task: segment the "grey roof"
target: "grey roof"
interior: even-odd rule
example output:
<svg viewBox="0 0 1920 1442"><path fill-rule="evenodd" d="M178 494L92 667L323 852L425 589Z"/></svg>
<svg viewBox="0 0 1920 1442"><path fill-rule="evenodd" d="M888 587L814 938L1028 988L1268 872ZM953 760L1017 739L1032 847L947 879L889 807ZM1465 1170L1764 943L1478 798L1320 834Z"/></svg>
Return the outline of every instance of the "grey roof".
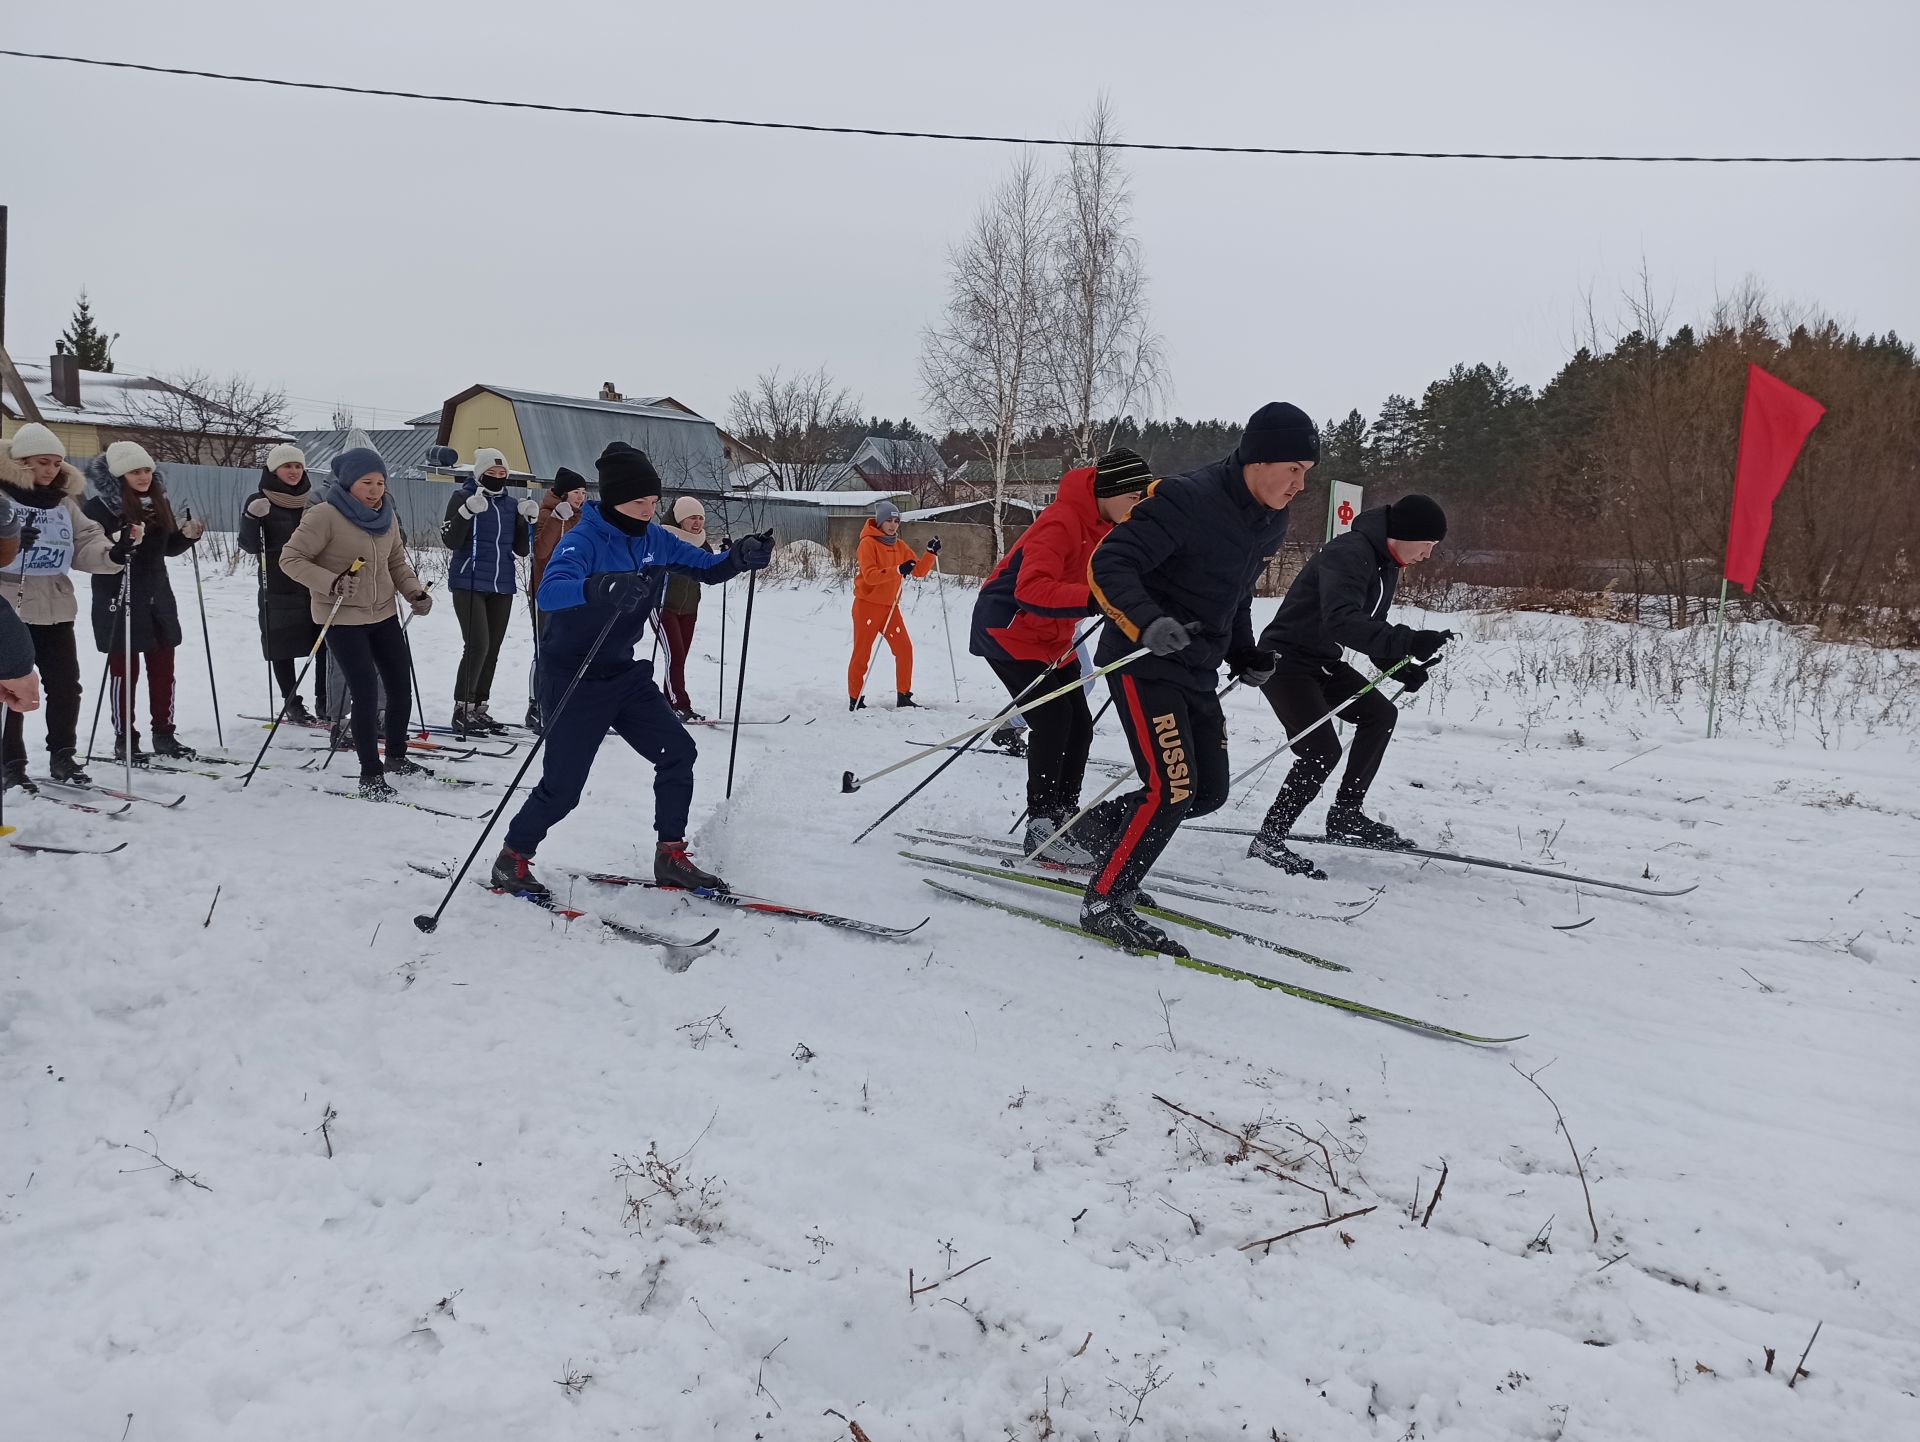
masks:
<svg viewBox="0 0 1920 1442"><path fill-rule="evenodd" d="M340 429L295 431L294 439L306 456L309 470L328 470L333 459L357 442L352 438L362 435L389 464L389 479L419 477L426 473L427 452L436 444L436 431L409 425L405 428L372 430Z"/></svg>
<svg viewBox="0 0 1920 1442"><path fill-rule="evenodd" d="M870 436L865 437L850 459L848 464L865 475L926 474L936 476L944 475L948 468L936 448L930 441Z"/></svg>
<svg viewBox="0 0 1920 1442"><path fill-rule="evenodd" d="M442 410L437 409L414 418L405 423L410 427L427 427L437 429L441 418Z"/></svg>
<svg viewBox="0 0 1920 1442"><path fill-rule="evenodd" d="M614 440L622 440L646 452L668 488L723 481L727 464L717 428L712 421L680 411L625 402L607 402L485 385L481 387L511 401L529 466L538 477L552 476L562 465L590 475L595 458Z"/></svg>

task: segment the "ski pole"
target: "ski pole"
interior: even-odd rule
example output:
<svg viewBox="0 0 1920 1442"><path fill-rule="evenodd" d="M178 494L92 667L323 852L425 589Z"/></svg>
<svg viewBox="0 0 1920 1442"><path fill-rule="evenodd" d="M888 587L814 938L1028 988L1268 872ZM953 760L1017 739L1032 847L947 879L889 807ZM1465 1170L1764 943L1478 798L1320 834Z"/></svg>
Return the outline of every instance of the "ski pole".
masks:
<svg viewBox="0 0 1920 1442"><path fill-rule="evenodd" d="M1084 684L1081 677L1072 682L1048 692L1030 701L1004 710L983 723L918 751L899 761L866 776L856 778L851 771L843 773L842 792L850 793L888 774L930 757L935 753L970 741L1015 715L1024 715ZM1147 647L1141 647L1093 672L1096 677L1110 674L1151 653Z"/></svg>
<svg viewBox="0 0 1920 1442"><path fill-rule="evenodd" d="M345 600L345 594L336 594L326 620L296 680L292 695L297 695L322 646L338 612ZM243 789L250 784L286 715L291 699L291 695L283 700L259 752L243 781ZM364 557L355 560L343 575L349 577L356 576L366 563Z"/></svg>
<svg viewBox="0 0 1920 1442"><path fill-rule="evenodd" d="M208 661L210 689L212 694L217 739L220 746L224 751L224 737L220 717L213 657L204 600L204 595L196 542L189 550L194 573L205 647ZM191 507L186 507L185 512L186 519L192 520Z"/></svg>
<svg viewBox="0 0 1920 1442"><path fill-rule="evenodd" d="M1354 702L1378 687L1413 659L1409 656L1399 659L1360 689L1294 735L1288 738L1259 761L1230 779L1230 787L1238 786L1256 771L1268 764L1307 735L1332 720Z"/></svg>
<svg viewBox="0 0 1920 1442"><path fill-rule="evenodd" d="M1043 683L1044 679L1077 647L1079 638L1074 642L1055 665L1044 670L1016 694L1002 710L980 727L956 740L961 741L938 767L901 797L854 838L852 844L856 844L880 826L941 775L945 770L969 751L976 740L1001 721L1013 715L1019 714L1020 705L1034 689ZM846 783L852 780L851 773L846 773L843 779L843 791L856 789ZM942 749L954 743L942 743L920 754L929 754L934 750ZM1072 689L1068 687L1050 693L1050 696L1058 696ZM1096 620L1089 623L1085 631L1090 631L1101 622Z"/></svg>
<svg viewBox="0 0 1920 1442"><path fill-rule="evenodd" d="M727 624L727 588L722 585L722 612L719 666L718 701L716 719L724 719Z"/></svg>
<svg viewBox="0 0 1920 1442"><path fill-rule="evenodd" d="M134 713L135 703L133 650L131 631L131 573L133 558L130 553L127 567L123 575L123 595L126 601L122 611L124 646L123 660L124 672L124 690L115 693L124 697L124 707L121 719L122 727L124 788L127 793L132 794L132 760L134 752ZM150 688L153 680L149 674Z"/></svg>
<svg viewBox="0 0 1920 1442"><path fill-rule="evenodd" d="M730 800L733 782L739 730L744 696L744 688L756 583L758 571L749 571L746 606L736 688L735 709L729 753L729 762L725 797Z"/></svg>
<svg viewBox="0 0 1920 1442"><path fill-rule="evenodd" d="M407 633L413 614L410 607L407 617L401 620L400 627L407 653L410 678L419 715L419 728L417 735L419 739L426 739L429 734L425 717L423 694L419 681L410 642ZM430 595L433 583L427 582L424 588ZM333 751L330 746L329 761Z"/></svg>
<svg viewBox="0 0 1920 1442"><path fill-rule="evenodd" d="M934 574L942 612L943 630L945 636L955 693L956 704L962 701L949 619L947 601L944 589L944 575L937 552L935 558Z"/></svg>
<svg viewBox="0 0 1920 1442"><path fill-rule="evenodd" d="M98 723L110 682L110 671L112 656L110 645L103 659L102 673L96 696L96 707L89 735L86 756L89 761L93 760ZM119 608L119 601L115 601L115 609Z"/></svg>
<svg viewBox="0 0 1920 1442"><path fill-rule="evenodd" d="M604 643L623 615L638 608L642 588L637 587L629 593L632 605L615 604L600 632L584 657L551 715L544 718L545 724L499 803L490 813L483 829L435 910L430 914L417 915L413 919L417 929L430 934L436 929L442 915L513 795L518 788Z"/></svg>
<svg viewBox="0 0 1920 1442"><path fill-rule="evenodd" d="M1089 733L1095 729L1113 703L1113 695L1109 693L1100 710L1094 713L1089 724ZM1031 813L1028 808L1024 808L1005 834L1011 835L1018 830ZM1108 793L1102 792L1100 796L1104 797ZM1096 798L1096 803L1100 798ZM1221 694L1225 694L1224 690Z"/></svg>
<svg viewBox="0 0 1920 1442"><path fill-rule="evenodd" d="M881 642L886 641L886 633L890 628L891 622L898 609L899 596L897 592L881 628L876 635L862 679L860 694L863 695L874 663L877 659ZM891 642L887 646L891 650Z"/></svg>

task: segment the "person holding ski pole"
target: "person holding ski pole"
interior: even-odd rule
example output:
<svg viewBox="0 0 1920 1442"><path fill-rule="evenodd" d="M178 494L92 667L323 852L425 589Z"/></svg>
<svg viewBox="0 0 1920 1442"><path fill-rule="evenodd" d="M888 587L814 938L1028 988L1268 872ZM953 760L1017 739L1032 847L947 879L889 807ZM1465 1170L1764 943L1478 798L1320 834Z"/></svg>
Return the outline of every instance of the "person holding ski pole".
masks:
<svg viewBox="0 0 1920 1442"><path fill-rule="evenodd" d="M63 444L44 424L28 423L0 446L0 496L11 502L19 529L19 552L0 568L0 593L26 626L44 688L49 774L53 781L85 786L92 781L77 755L77 726L82 704L82 679L75 638L77 606L70 570L116 575L121 568L110 556L111 543L102 527L84 512L85 478L66 458ZM4 718L4 785L29 787L23 717L15 710Z"/></svg>
<svg viewBox="0 0 1920 1442"><path fill-rule="evenodd" d="M542 729L538 674L544 619L538 606L537 597L547 564L559 542L577 525L586 499L586 480L571 469L560 467L540 503L531 538L531 559L528 598L534 635L534 667L530 679L526 727L537 732Z"/></svg>
<svg viewBox="0 0 1920 1442"><path fill-rule="evenodd" d="M539 681L545 726L541 779L509 824L502 849L492 866L492 886L545 903L552 893L530 868L539 844L578 804L597 751L610 728L655 767L655 879L665 886L726 890L725 881L695 865L687 853L686 831L693 793L696 745L653 680L652 663L633 654L661 600L669 572L685 573L711 585L766 566L772 557L772 532L743 538L722 554L690 546L653 521L662 485L646 453L617 440L596 460L601 499L585 506L577 527L558 543L544 570L537 603L546 621ZM563 711L559 705L577 674L580 679Z"/></svg>
<svg viewBox="0 0 1920 1442"><path fill-rule="evenodd" d="M1183 475L1155 481L1125 523L1115 526L1094 552L1089 568L1093 598L1107 615L1095 659L1105 665L1144 644L1153 654L1108 677L1118 715L1144 785L1093 809L1086 818L1097 862L1082 904L1082 928L1120 945L1184 955L1178 945L1132 909L1143 879L1185 819L1210 813L1226 800L1230 772L1224 716L1216 691L1221 661L1245 684L1262 685L1273 672L1273 655L1255 645L1250 608L1255 585L1286 535L1289 506L1320 454L1320 437L1308 414L1292 404L1272 401L1253 414L1233 455Z"/></svg>
<svg viewBox="0 0 1920 1442"><path fill-rule="evenodd" d="M1344 772L1326 821L1327 837L1365 846L1404 850L1414 845L1390 826L1362 814L1361 807L1380 766L1397 721L1397 706L1343 659L1342 647L1361 652L1380 670L1411 657L1395 674L1406 692L1417 692L1427 679L1426 665L1455 633L1386 622L1401 570L1427 560L1448 530L1444 510L1427 496L1415 494L1359 514L1349 531L1327 543L1301 568L1259 641L1275 658L1274 670L1261 689L1286 734L1293 735L1332 708L1352 700L1341 716L1356 726ZM1341 746L1330 724L1314 728L1293 743L1294 761L1247 854L1289 874L1323 878L1316 865L1285 845L1285 839L1341 758Z"/></svg>
<svg viewBox="0 0 1920 1442"><path fill-rule="evenodd" d="M896 679L896 707L916 707L912 692L913 648L898 606L905 578L922 579L931 572L942 544L936 536L929 540L925 555L916 556L910 545L899 538L901 511L890 499L877 502L873 515L864 525L858 551L852 611L854 642L848 673L849 711L865 708L864 687L876 641L883 635L893 654Z"/></svg>
<svg viewBox="0 0 1920 1442"><path fill-rule="evenodd" d="M92 622L97 648L109 658L111 712L116 734L115 759L142 765L150 755L140 749L134 714L134 696L143 657L147 671L153 756L193 761L197 754L178 740L174 727L175 653L183 638L179 609L169 580L167 559L186 553L204 534L204 523L192 518L177 523L169 502L164 478L143 446L118 440L87 464L85 514L116 539L108 558L126 565L128 606L124 615L119 608L123 582L117 574L93 574Z"/></svg>
<svg viewBox="0 0 1920 1442"><path fill-rule="evenodd" d="M693 707L685 676L685 668L697 622L701 588L697 579L678 573L669 577L659 619L669 653L668 696L677 716L685 723L704 719ZM696 497L684 495L678 498L671 509L672 522L665 527L677 538L701 550L713 549L705 533L705 509Z"/></svg>
<svg viewBox="0 0 1920 1442"><path fill-rule="evenodd" d="M451 557L447 581L464 642L456 679L452 723L456 734L502 734L506 728L489 714L487 704L516 589L516 558L529 555L532 523L539 518L539 505L529 497L514 505L503 496L511 474L502 451L484 447L476 450L471 477L449 497L441 535Z"/></svg>
<svg viewBox="0 0 1920 1442"><path fill-rule="evenodd" d="M298 663L310 654L320 629L311 617L309 591L284 573L280 565L280 553L298 527L308 507L317 501L301 449L282 443L269 450L255 494L243 506L237 532L238 549L261 558L257 614L262 648L285 706L286 721L296 724L312 724L315 713L308 710L295 687ZM326 713L326 666L316 668L316 711Z"/></svg>
<svg viewBox="0 0 1920 1442"><path fill-rule="evenodd" d="M1069 684L1080 675L1080 657L1074 645L1076 627L1084 618L1100 613L1091 596L1087 567L1094 551L1117 524L1126 521L1154 478L1145 460L1129 449L1119 449L1063 476L1056 499L1043 509L984 582L973 610L969 650L985 660L1012 696L1035 695ZM1084 689L1077 689L1028 715L1026 852L1035 855L1080 808L1080 795L1093 735L1093 721ZM1073 865L1091 865L1094 859L1081 840L1067 835L1047 851L1050 858Z"/></svg>

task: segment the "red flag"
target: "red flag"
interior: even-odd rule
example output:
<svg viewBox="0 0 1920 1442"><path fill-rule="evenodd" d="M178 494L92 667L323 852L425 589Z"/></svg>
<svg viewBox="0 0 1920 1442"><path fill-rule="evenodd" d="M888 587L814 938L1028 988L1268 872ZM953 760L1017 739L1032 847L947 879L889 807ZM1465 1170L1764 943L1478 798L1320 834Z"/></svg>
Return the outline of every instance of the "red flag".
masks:
<svg viewBox="0 0 1920 1442"><path fill-rule="evenodd" d="M1723 573L1726 579L1752 591L1771 524L1774 502L1807 438L1826 411L1824 405L1750 363L1736 471L1728 546Z"/></svg>

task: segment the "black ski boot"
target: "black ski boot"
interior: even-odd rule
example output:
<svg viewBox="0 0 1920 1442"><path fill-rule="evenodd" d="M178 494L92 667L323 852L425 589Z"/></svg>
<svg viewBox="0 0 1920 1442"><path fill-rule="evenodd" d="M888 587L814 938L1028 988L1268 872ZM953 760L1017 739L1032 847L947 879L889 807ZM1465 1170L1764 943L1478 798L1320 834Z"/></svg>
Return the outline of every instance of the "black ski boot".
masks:
<svg viewBox="0 0 1920 1442"><path fill-rule="evenodd" d="M1013 757L1025 757L1028 751L1028 745L1025 733L1021 728L1008 724L996 729L989 738L991 743Z"/></svg>
<svg viewBox="0 0 1920 1442"><path fill-rule="evenodd" d="M1077 867L1092 867L1098 860L1075 833L1053 841L1061 823L1059 818L1043 815L1030 817L1027 822L1023 839L1025 853L1041 863L1054 863Z"/></svg>
<svg viewBox="0 0 1920 1442"><path fill-rule="evenodd" d="M853 712L867 707L863 696L850 697L849 704L849 711Z"/></svg>
<svg viewBox="0 0 1920 1442"><path fill-rule="evenodd" d="M484 735L504 735L507 729L505 725L491 717L486 708L485 703L474 703L467 708L469 730Z"/></svg>
<svg viewBox="0 0 1920 1442"><path fill-rule="evenodd" d="M1363 815L1358 806L1337 803L1330 808L1327 816L1326 831L1329 838L1367 847L1389 850L1412 850L1415 844L1386 824Z"/></svg>
<svg viewBox="0 0 1920 1442"><path fill-rule="evenodd" d="M546 905L553 902L552 890L531 871L531 858L504 846L491 869L490 885L501 891Z"/></svg>
<svg viewBox="0 0 1920 1442"><path fill-rule="evenodd" d="M383 772L362 772L358 785L358 793L362 798L374 801L392 801L398 798L398 794L385 778Z"/></svg>
<svg viewBox="0 0 1920 1442"><path fill-rule="evenodd" d="M685 708L674 708L676 717L684 724L700 722L705 720L704 716L689 706Z"/></svg>
<svg viewBox="0 0 1920 1442"><path fill-rule="evenodd" d="M13 760L4 763L4 768L0 770L0 789L8 790L19 789L29 795L38 795L38 789L30 777L26 760Z"/></svg>
<svg viewBox="0 0 1920 1442"><path fill-rule="evenodd" d="M141 747L139 733L132 733L130 738L126 736L116 736L112 759L117 763L126 763L129 758L129 739L131 743L131 764L137 767L147 765L152 759L152 755Z"/></svg>
<svg viewBox="0 0 1920 1442"><path fill-rule="evenodd" d="M1261 834L1255 837L1248 848L1248 858L1260 860L1288 875L1307 877L1314 880L1326 880L1326 874L1307 858L1289 848L1282 840Z"/></svg>
<svg viewBox="0 0 1920 1442"><path fill-rule="evenodd" d="M724 892L731 890L724 880L703 870L690 860L685 840L663 841L658 842L654 863L654 880L662 886L695 890L701 889Z"/></svg>
<svg viewBox="0 0 1920 1442"><path fill-rule="evenodd" d="M313 724L315 718L297 693L286 699L284 719L287 724L309 726Z"/></svg>
<svg viewBox="0 0 1920 1442"><path fill-rule="evenodd" d="M544 724L540 703L536 701L531 701L528 707L524 724L527 729L537 735L543 734Z"/></svg>
<svg viewBox="0 0 1920 1442"><path fill-rule="evenodd" d="M176 733L171 730L156 730L153 734L153 754L161 758L182 761L195 761L200 759L197 752L178 741Z"/></svg>
<svg viewBox="0 0 1920 1442"><path fill-rule="evenodd" d="M432 770L404 756L397 760L388 760L384 767L385 776L389 778L410 779L414 778L431 779L436 774Z"/></svg>
<svg viewBox="0 0 1920 1442"><path fill-rule="evenodd" d="M1080 920L1082 929L1126 949L1183 957L1190 954L1162 930L1140 917L1120 900L1089 891L1084 899Z"/></svg>
<svg viewBox="0 0 1920 1442"><path fill-rule="evenodd" d="M909 691L896 692L896 709L913 708L918 708L919 704L913 698L913 694Z"/></svg>
<svg viewBox="0 0 1920 1442"><path fill-rule="evenodd" d="M49 774L53 780L79 786L92 785L92 778L78 763L75 748L65 748L50 753Z"/></svg>
<svg viewBox="0 0 1920 1442"><path fill-rule="evenodd" d="M466 740L476 729L473 724L470 707L465 703L456 702L452 710L451 725L457 740Z"/></svg>

